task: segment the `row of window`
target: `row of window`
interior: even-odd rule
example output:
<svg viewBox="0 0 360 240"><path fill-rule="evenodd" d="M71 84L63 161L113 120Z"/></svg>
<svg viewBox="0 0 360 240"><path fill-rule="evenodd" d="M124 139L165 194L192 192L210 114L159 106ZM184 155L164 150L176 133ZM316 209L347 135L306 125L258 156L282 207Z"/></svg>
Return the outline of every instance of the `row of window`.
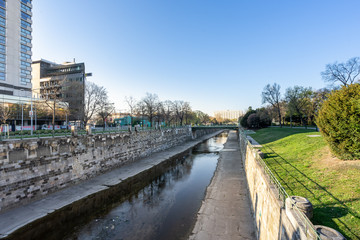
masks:
<svg viewBox="0 0 360 240"><path fill-rule="evenodd" d="M23 36L21 36L21 43L24 44L29 44L30 43L31 45L31 40L30 39ZM0 42L1 44L1 40Z"/></svg>
<svg viewBox="0 0 360 240"><path fill-rule="evenodd" d="M5 35L5 27L1 26L0 27L0 34Z"/></svg>
<svg viewBox="0 0 360 240"><path fill-rule="evenodd" d="M1 16L5 18L6 17L6 13L5 9L1 8L0 9L0 16Z"/></svg>
<svg viewBox="0 0 360 240"><path fill-rule="evenodd" d="M21 51L24 52L31 51L31 48L25 45L21 44ZM1 45L0 47L0 52L1 50Z"/></svg>
<svg viewBox="0 0 360 240"><path fill-rule="evenodd" d="M31 67L31 63L25 61L21 61L21 67L27 68L25 67Z"/></svg>
<svg viewBox="0 0 360 240"><path fill-rule="evenodd" d="M0 0L0 6L4 8L6 8L6 5L5 0Z"/></svg>
<svg viewBox="0 0 360 240"><path fill-rule="evenodd" d="M31 24L23 20L21 20L21 27L26 28L31 27Z"/></svg>
<svg viewBox="0 0 360 240"><path fill-rule="evenodd" d="M23 12L21 12L21 18L25 20L30 21L31 20L31 16ZM1 16L1 12L0 10L0 14Z"/></svg>
<svg viewBox="0 0 360 240"><path fill-rule="evenodd" d="M21 10L25 12L30 11L31 13L31 8L23 4L21 4Z"/></svg>
<svg viewBox="0 0 360 240"><path fill-rule="evenodd" d="M31 77L30 79L25 77L22 77L20 78L21 84L27 85L26 84L31 82Z"/></svg>
<svg viewBox="0 0 360 240"><path fill-rule="evenodd" d="M31 32L25 29L21 28L21 35L25 36L26 38L27 35L31 35ZM0 29L1 31L1 27L0 25Z"/></svg>
<svg viewBox="0 0 360 240"><path fill-rule="evenodd" d="M5 80L5 73L4 72L0 72L0 80Z"/></svg>
<svg viewBox="0 0 360 240"><path fill-rule="evenodd" d="M0 61L5 62L6 57L5 54L0 53Z"/></svg>
<svg viewBox="0 0 360 240"><path fill-rule="evenodd" d="M27 3L31 3L31 0L21 0L23 4L24 3L27 4Z"/></svg>
<svg viewBox="0 0 360 240"><path fill-rule="evenodd" d="M26 60L31 59L31 55L25 53L21 53L20 59L24 61L28 61Z"/></svg>

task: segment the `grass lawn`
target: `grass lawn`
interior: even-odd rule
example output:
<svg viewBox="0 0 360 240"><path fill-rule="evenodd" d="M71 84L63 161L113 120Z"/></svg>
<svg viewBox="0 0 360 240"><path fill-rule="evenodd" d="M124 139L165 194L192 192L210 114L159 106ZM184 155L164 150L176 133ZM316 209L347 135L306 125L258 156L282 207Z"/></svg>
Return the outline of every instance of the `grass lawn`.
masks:
<svg viewBox="0 0 360 240"><path fill-rule="evenodd" d="M329 149L321 136L315 137L321 134L313 130L282 128L268 128L259 130L254 134L250 135L263 146L262 150L265 154L265 161L278 178L289 195L296 195L308 198L314 206L314 217L311 222L316 225L324 225L335 229L342 233L347 239L360 239L360 160L352 161L342 161L332 156Z"/></svg>

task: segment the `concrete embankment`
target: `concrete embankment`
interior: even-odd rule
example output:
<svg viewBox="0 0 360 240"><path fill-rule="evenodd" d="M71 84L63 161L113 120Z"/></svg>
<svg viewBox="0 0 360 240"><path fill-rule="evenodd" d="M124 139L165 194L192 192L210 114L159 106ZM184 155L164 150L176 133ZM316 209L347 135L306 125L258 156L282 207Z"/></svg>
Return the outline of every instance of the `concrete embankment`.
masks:
<svg viewBox="0 0 360 240"><path fill-rule="evenodd" d="M251 203L248 192L246 176L241 158L237 136L235 131L231 131L223 149L220 153L220 157L216 171L211 183L208 187L204 201L198 213L197 221L189 239L192 240L216 240L220 239L224 240L229 239L233 240L238 239L255 239L255 227L251 210Z"/></svg>
<svg viewBox="0 0 360 240"><path fill-rule="evenodd" d="M168 160L185 153L191 148L203 141L222 132L223 131L217 131L194 140L187 141L179 145L158 153L154 153L149 156L136 161L133 161L121 167L98 176L47 195L42 199L5 211L0 214L0 238L11 239L40 239L37 237L42 235L41 231L51 231L52 228L60 227L60 225L65 224L69 218L74 218L78 215L86 214L91 212L93 207L99 207L100 198L111 198L113 191L122 191L119 186L130 186L133 188L137 188L139 178L144 178L161 169L157 169ZM68 213L75 214L75 217Z"/></svg>

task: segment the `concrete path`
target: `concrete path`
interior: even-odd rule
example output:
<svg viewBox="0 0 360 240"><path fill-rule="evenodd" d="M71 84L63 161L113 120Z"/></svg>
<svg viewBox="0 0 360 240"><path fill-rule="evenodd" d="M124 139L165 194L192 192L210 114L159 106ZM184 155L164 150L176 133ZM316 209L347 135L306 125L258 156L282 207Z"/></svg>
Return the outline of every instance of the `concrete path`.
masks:
<svg viewBox="0 0 360 240"><path fill-rule="evenodd" d="M229 136L224 148L220 153L220 157L216 171L211 183L207 189L206 197L199 211L196 223L189 240L216 240L255 239L255 229L252 214L250 208L250 202L248 194L246 178L242 162L240 158L239 146L236 133L235 131L230 131Z"/></svg>
<svg viewBox="0 0 360 240"><path fill-rule="evenodd" d="M151 156L129 164L117 169L73 186L64 189L48 195L42 199L23 206L18 207L7 211L0 214L0 238L4 238L18 229L59 209L83 198L95 193L109 188L120 183L124 180L145 171L162 162L195 146L205 140L222 132L221 130L216 132L202 137L196 140L190 141L162 152L156 153Z"/></svg>

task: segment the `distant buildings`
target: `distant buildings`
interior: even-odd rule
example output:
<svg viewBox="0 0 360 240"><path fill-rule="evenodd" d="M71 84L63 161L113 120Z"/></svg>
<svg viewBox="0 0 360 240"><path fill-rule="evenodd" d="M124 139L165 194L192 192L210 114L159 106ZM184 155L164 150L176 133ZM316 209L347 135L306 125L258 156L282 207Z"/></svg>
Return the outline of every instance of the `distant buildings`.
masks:
<svg viewBox="0 0 360 240"><path fill-rule="evenodd" d="M31 96L31 78L32 34L32 7L31 0L0 0L0 94L18 96L22 97Z"/></svg>
<svg viewBox="0 0 360 240"><path fill-rule="evenodd" d="M42 99L56 100L66 102L68 103L68 107L70 111L69 118L70 121L74 121L83 119L84 110L85 80L86 75L85 72L85 67L84 63L67 62L62 64L55 63L41 59L32 63L32 72L33 92L39 94Z"/></svg>
<svg viewBox="0 0 360 240"><path fill-rule="evenodd" d="M215 111L214 114L215 118L221 118L223 120L227 119L231 120L233 119L237 119L244 114L243 113L241 110L225 110L223 111Z"/></svg>

